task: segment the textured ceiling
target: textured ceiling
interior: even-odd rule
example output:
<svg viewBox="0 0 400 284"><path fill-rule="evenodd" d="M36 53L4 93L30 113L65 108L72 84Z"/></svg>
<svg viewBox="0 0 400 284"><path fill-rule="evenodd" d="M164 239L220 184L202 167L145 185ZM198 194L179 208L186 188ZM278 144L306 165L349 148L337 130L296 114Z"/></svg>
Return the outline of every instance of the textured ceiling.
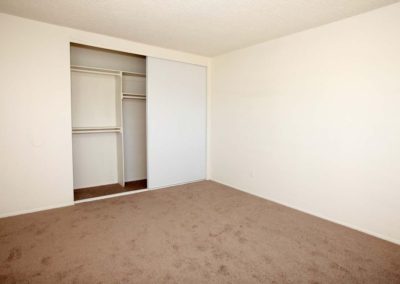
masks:
<svg viewBox="0 0 400 284"><path fill-rule="evenodd" d="M209 56L214 56L225 52L293 33L355 15L393 3L400 0L0 0L0 12L79 29L108 35L159 46Z"/></svg>

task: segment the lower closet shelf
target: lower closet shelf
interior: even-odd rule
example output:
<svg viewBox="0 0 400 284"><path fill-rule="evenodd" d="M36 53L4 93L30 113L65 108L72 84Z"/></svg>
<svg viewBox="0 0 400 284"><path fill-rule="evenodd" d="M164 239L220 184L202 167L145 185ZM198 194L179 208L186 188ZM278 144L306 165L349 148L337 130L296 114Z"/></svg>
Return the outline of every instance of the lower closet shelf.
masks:
<svg viewBox="0 0 400 284"><path fill-rule="evenodd" d="M72 129L72 133L74 134L78 134L97 133L119 133L121 132L121 128L119 127L77 127Z"/></svg>
<svg viewBox="0 0 400 284"><path fill-rule="evenodd" d="M74 191L74 201L82 200L92 198L120 193L133 191L137 190L146 189L147 187L147 179L142 180L128 182L125 182L125 188L118 184L113 184L93 187L76 189Z"/></svg>

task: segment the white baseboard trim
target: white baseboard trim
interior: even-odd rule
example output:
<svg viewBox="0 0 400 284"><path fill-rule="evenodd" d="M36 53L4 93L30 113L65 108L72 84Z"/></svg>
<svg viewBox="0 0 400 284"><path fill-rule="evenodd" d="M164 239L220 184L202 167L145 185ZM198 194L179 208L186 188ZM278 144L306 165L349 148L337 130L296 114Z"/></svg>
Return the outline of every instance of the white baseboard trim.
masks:
<svg viewBox="0 0 400 284"><path fill-rule="evenodd" d="M53 209L65 207L74 205L74 203L69 202L67 203L61 204L53 206L48 206L31 209L16 211L17 212L12 212L4 213L0 214L0 218L2 218L20 215L25 214L27 214L41 211Z"/></svg>
<svg viewBox="0 0 400 284"><path fill-rule="evenodd" d="M119 193L102 196L90 198L85 199L76 201L75 200L74 204L84 203L86 202L90 202L98 200L113 198L122 196L134 194L144 192L149 190L147 189L139 189L141 190L136 190L132 191Z"/></svg>
<svg viewBox="0 0 400 284"><path fill-rule="evenodd" d="M232 185L219 181L215 179L210 180L221 184L235 189L254 196L285 206L289 208L294 209L313 216L332 222L336 224L341 225L360 232L367 234L386 241L399 245L400 245L400 240L398 239L391 238L383 235L379 233L369 231L347 223L335 220L307 210L294 206L291 205L268 197L253 193L247 191L243 189L240 189Z"/></svg>

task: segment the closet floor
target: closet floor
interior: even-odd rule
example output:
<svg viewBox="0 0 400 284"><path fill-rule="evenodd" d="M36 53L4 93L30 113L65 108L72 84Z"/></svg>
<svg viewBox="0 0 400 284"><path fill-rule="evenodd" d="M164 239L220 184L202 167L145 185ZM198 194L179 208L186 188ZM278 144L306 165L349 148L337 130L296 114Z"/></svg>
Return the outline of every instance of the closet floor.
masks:
<svg viewBox="0 0 400 284"><path fill-rule="evenodd" d="M108 185L84 188L74 190L74 200L76 201L91 198L109 195L113 194L133 191L147 188L147 179L143 179L145 180L140 180L136 181L126 182L124 187L118 184L112 184Z"/></svg>

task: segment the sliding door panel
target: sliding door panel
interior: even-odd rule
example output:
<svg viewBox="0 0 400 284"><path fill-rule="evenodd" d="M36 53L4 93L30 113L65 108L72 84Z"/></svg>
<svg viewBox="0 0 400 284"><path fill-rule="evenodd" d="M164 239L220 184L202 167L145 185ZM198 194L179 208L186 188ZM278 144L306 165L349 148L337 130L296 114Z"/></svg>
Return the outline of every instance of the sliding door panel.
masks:
<svg viewBox="0 0 400 284"><path fill-rule="evenodd" d="M206 179L206 67L155 58L147 57L147 102L148 164L148 188L156 188Z"/></svg>

